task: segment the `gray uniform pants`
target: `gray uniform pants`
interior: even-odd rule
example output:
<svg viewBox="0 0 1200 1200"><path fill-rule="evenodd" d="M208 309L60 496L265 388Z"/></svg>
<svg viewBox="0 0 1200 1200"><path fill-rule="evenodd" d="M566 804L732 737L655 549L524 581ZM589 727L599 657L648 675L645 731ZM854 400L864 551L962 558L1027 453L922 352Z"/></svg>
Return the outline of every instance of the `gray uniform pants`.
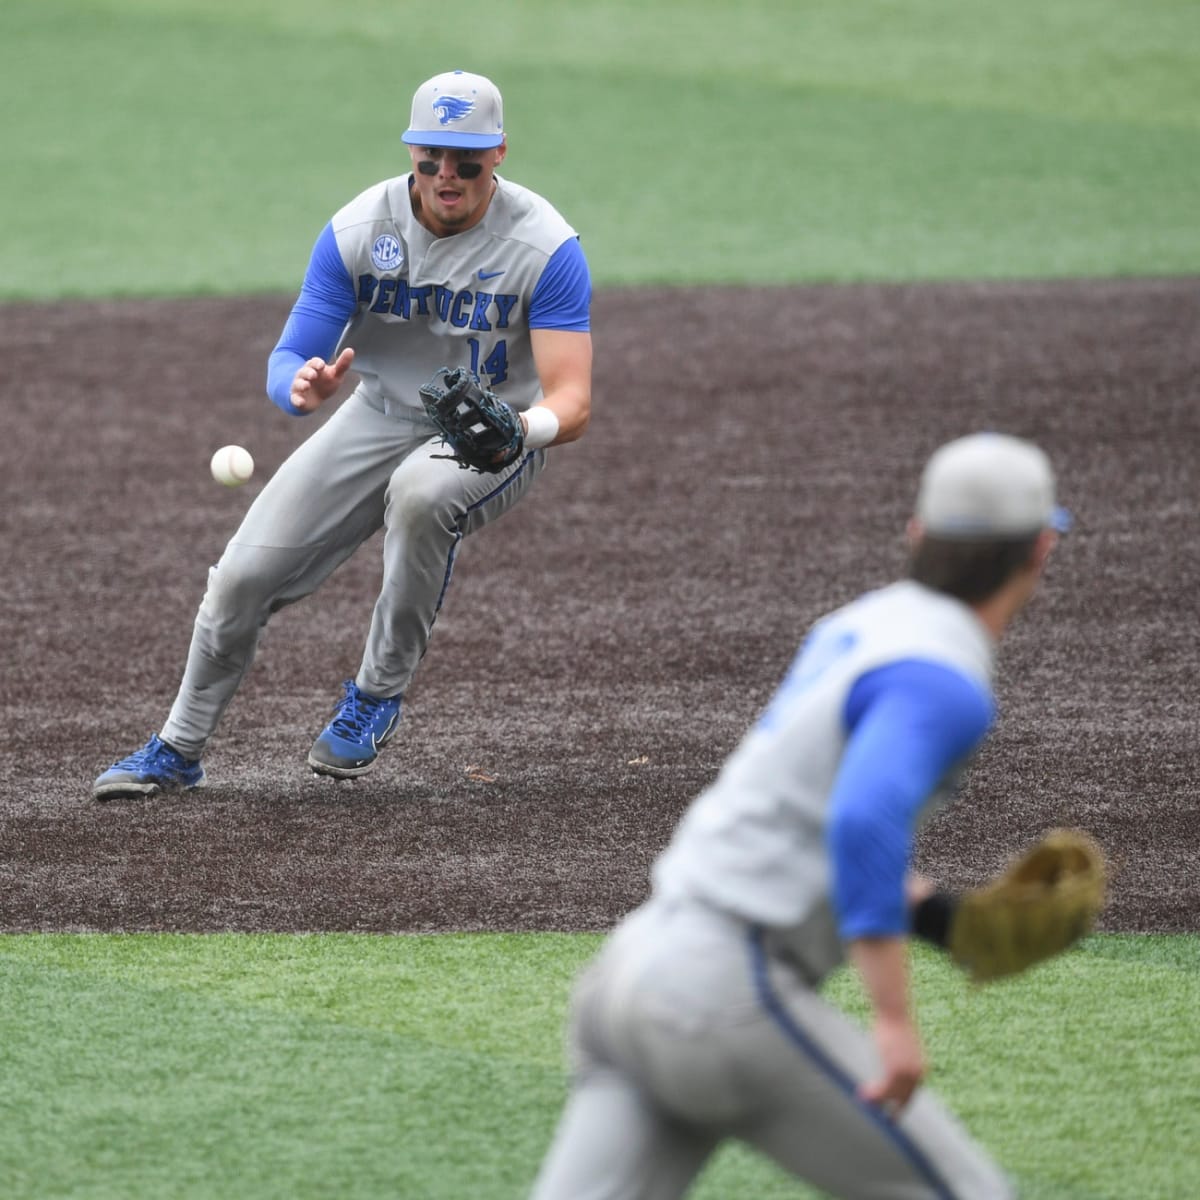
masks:
<svg viewBox="0 0 1200 1200"><path fill-rule="evenodd" d="M533 1192L535 1200L665 1200L682 1196L721 1141L732 1136L756 1148L789 1172L835 1197L892 1200L1006 1200L1014 1194L999 1169L929 1092L921 1088L896 1122L856 1098L855 1087L875 1074L877 1062L870 1036L827 1003L791 969L767 956L748 925L698 905L652 900L624 921L576 985L570 1033L573 1068L572 1092Z"/></svg>
<svg viewBox="0 0 1200 1200"><path fill-rule="evenodd" d="M261 630L274 612L309 595L366 540L383 527L383 578L355 682L369 695L388 697L404 692L424 654L461 539L505 512L525 494L545 463L545 451L532 452L501 474L481 474L435 456L447 453L424 414L405 408L382 412L356 392L282 464L253 503L210 575L197 615L182 684L160 736L187 757L199 758L253 659Z"/></svg>

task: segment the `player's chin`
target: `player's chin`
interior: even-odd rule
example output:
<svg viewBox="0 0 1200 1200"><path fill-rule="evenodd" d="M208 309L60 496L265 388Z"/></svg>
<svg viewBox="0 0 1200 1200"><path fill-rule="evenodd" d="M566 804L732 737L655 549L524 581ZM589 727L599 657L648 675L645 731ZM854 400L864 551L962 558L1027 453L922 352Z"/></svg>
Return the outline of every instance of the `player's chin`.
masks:
<svg viewBox="0 0 1200 1200"><path fill-rule="evenodd" d="M442 226L449 229L457 228L467 223L471 214L465 206L457 206L448 208L444 205L439 207L435 215Z"/></svg>

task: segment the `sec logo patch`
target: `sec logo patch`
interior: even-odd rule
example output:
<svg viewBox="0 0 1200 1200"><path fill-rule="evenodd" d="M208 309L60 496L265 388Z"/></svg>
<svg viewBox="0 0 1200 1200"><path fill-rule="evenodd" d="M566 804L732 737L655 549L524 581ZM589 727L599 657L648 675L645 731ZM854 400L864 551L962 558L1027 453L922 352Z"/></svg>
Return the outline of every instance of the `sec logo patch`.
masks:
<svg viewBox="0 0 1200 1200"><path fill-rule="evenodd" d="M372 247L371 255L374 265L381 270L394 270L401 262L403 256L401 246L397 238L390 234L383 234L376 239Z"/></svg>

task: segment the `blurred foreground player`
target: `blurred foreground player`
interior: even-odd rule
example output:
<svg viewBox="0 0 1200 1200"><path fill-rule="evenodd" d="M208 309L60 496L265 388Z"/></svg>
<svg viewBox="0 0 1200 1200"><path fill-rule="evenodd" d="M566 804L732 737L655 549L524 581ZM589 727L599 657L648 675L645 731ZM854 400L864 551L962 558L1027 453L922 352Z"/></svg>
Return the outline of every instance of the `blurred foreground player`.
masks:
<svg viewBox="0 0 1200 1200"><path fill-rule="evenodd" d="M944 801L993 722L992 669L996 643L1035 590L1067 515L1056 507L1054 473L1040 448L1000 434L975 434L947 444L934 454L923 472L911 534L910 578L862 596L816 623L777 694L711 785L695 800L652 870L652 896L620 924L575 987L570 1026L572 1092L533 1192L536 1200L661 1200L682 1196L722 1140L737 1137L831 1196L895 1200L1000 1200L1014 1194L1002 1171L921 1083L927 1067L909 996L908 938L912 932L943 945L953 901L909 871L915 830ZM873 1012L870 1034L820 998L821 982L847 957L860 975Z"/></svg>

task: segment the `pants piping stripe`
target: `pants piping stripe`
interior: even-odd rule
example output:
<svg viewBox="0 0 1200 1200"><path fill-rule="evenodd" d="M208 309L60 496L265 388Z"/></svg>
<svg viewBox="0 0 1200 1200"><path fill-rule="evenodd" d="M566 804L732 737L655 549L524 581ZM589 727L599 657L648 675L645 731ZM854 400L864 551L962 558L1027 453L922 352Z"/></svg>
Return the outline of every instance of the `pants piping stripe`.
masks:
<svg viewBox="0 0 1200 1200"><path fill-rule="evenodd" d="M955 1193L944 1181L919 1146L877 1108L861 1100L857 1093L857 1082L833 1060L800 1026L771 987L762 927L751 928L749 936L751 963L756 992L764 1008L791 1042L818 1067L895 1146L934 1190L940 1200L956 1200Z"/></svg>
<svg viewBox="0 0 1200 1200"><path fill-rule="evenodd" d="M463 525L465 517L501 494L519 478L533 458L532 453L524 457L519 467L496 487L474 503L468 506L459 522L459 527L454 541L448 553L445 572L442 585L435 607L435 615L439 612L449 587L457 553L464 536Z"/></svg>

